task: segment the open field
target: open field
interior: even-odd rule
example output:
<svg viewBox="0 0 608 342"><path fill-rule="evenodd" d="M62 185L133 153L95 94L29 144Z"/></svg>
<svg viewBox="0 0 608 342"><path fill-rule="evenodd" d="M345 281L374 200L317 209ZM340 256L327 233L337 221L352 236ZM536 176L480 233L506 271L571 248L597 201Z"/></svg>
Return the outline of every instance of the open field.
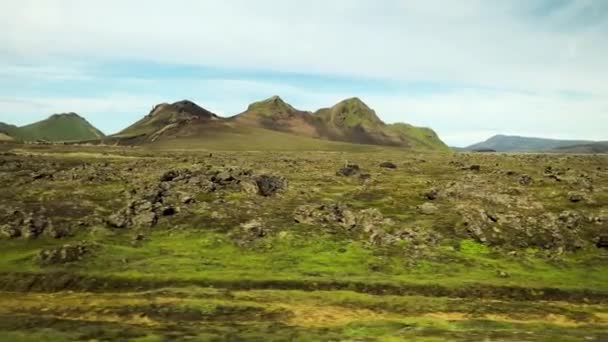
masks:
<svg viewBox="0 0 608 342"><path fill-rule="evenodd" d="M154 341L175 340L249 340L460 341L483 340L518 341L604 341L608 334L608 156L580 155L430 153L406 152L391 148L323 142L323 146L304 145L296 152L283 145L273 151L248 151L244 142L222 152L171 147L170 143L152 148L0 145L0 245L0 339L9 341L108 340Z"/></svg>

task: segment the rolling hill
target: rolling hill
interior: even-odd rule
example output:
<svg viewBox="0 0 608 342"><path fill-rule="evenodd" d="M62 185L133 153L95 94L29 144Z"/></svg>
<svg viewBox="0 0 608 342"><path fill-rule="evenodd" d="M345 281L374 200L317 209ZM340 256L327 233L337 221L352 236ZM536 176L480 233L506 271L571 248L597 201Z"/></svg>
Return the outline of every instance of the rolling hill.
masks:
<svg viewBox="0 0 608 342"><path fill-rule="evenodd" d="M593 143L593 141L577 140L563 140L529 137L502 135L496 135L482 142L471 145L465 148L467 151L486 150L494 150L498 152L535 152L550 151L556 148Z"/></svg>
<svg viewBox="0 0 608 342"><path fill-rule="evenodd" d="M407 124L385 124L374 111L358 98L351 98L342 101L332 107L320 109L313 113L296 109L276 95L268 99L251 104L246 111L229 119L232 122L273 130L291 133L312 138L360 144L395 146L423 149L448 150L446 146L431 129L418 127Z"/></svg>
<svg viewBox="0 0 608 342"><path fill-rule="evenodd" d="M93 126L85 119L75 113L65 113L63 114L55 114L44 120L20 127L4 124L0 125L0 132L5 134L16 140L25 141L32 141L41 140L55 142L91 140L103 138L104 134Z"/></svg>
<svg viewBox="0 0 608 342"><path fill-rule="evenodd" d="M14 140L15 131L19 128L16 126L0 122L0 141L10 141Z"/></svg>

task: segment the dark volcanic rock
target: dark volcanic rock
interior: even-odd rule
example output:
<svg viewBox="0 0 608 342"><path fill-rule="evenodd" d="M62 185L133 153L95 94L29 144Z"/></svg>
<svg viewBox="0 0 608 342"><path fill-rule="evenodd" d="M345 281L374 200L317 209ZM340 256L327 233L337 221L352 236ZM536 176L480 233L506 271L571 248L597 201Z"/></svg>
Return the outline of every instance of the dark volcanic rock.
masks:
<svg viewBox="0 0 608 342"><path fill-rule="evenodd" d="M255 178L255 182L258 188L258 193L263 196L270 196L277 192L277 191L281 190L285 188L287 184L286 180L282 177L278 176L262 175Z"/></svg>
<svg viewBox="0 0 608 342"><path fill-rule="evenodd" d="M426 198L430 200L434 200L438 198L439 194L439 190L435 188L433 188L423 194Z"/></svg>
<svg viewBox="0 0 608 342"><path fill-rule="evenodd" d="M9 224L5 224L1 226L0 227L0 238L5 238L9 239L16 238L21 236L21 231L17 228Z"/></svg>
<svg viewBox="0 0 608 342"><path fill-rule="evenodd" d="M21 226L21 237L28 239L32 239L37 237L43 233L47 227L50 227L51 225L50 221L46 218L41 216L33 217L31 216L26 218L23 222Z"/></svg>
<svg viewBox="0 0 608 342"><path fill-rule="evenodd" d="M165 216L171 216L175 214L176 213L176 209L173 207L171 206L167 206L162 209L162 215Z"/></svg>
<svg viewBox="0 0 608 342"><path fill-rule="evenodd" d="M31 176L33 180L52 179L53 177L53 172L47 171L38 171L40 172L35 172L31 174Z"/></svg>
<svg viewBox="0 0 608 342"><path fill-rule="evenodd" d="M608 248L608 235L603 235L601 236L600 236L596 244L596 247L601 248Z"/></svg>
<svg viewBox="0 0 608 342"><path fill-rule="evenodd" d="M128 214L126 210L122 210L119 212L111 215L106 219L106 223L110 226L116 228L125 228L130 225L131 221Z"/></svg>
<svg viewBox="0 0 608 342"><path fill-rule="evenodd" d="M568 200L574 203L580 202L584 200L584 196L582 194L575 192L569 192L568 195Z"/></svg>
<svg viewBox="0 0 608 342"><path fill-rule="evenodd" d="M397 165L393 164L395 163L390 162L386 161L388 162L384 162L380 164L380 167L384 168L395 169L397 168Z"/></svg>

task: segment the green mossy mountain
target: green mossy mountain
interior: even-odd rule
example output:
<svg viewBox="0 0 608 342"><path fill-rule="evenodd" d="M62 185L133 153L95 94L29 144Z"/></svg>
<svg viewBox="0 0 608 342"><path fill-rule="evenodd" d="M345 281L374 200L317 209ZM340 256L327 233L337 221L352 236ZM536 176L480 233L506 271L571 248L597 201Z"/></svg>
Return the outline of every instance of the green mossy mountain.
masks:
<svg viewBox="0 0 608 342"><path fill-rule="evenodd" d="M384 124L378 117L374 111L358 98L355 97L344 100L330 108L319 109L314 115L333 128L346 129L351 129L360 126L364 128L373 129Z"/></svg>
<svg viewBox="0 0 608 342"><path fill-rule="evenodd" d="M75 113L64 113L60 114L53 114L47 119L24 126L19 127L5 124L0 125L0 132L5 134L16 140L25 141L32 141L41 140L53 142L94 140L103 138L105 135L91 124L87 120Z"/></svg>
<svg viewBox="0 0 608 342"><path fill-rule="evenodd" d="M307 136L313 138L362 144L409 147L417 149L448 150L447 146L439 139L435 132L428 128L421 128L406 124L386 124L379 118L374 110L358 98L350 98L342 101L330 108L324 108L312 113L296 109L276 95L268 99L251 104L246 111L232 118L234 122L258 126L263 128L282 131Z"/></svg>

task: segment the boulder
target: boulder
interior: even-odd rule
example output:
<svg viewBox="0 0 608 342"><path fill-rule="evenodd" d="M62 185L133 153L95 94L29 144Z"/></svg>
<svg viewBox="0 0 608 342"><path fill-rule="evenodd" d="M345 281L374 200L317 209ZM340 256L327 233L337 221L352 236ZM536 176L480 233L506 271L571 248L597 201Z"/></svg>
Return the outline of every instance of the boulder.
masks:
<svg viewBox="0 0 608 342"><path fill-rule="evenodd" d="M53 264L60 264L73 262L81 260L83 257L91 251L91 247L88 243L82 242L81 243L71 244L66 244L62 246L55 248L44 249L38 253L38 258L39 262L46 265Z"/></svg>
<svg viewBox="0 0 608 342"><path fill-rule="evenodd" d="M157 222L158 218L155 212L146 212L135 215L132 219L132 222L133 226L138 227L150 227L154 226Z"/></svg>
<svg viewBox="0 0 608 342"><path fill-rule="evenodd" d="M384 168L395 169L397 168L397 165L391 162L388 162L388 161L380 164L380 167Z"/></svg>
<svg viewBox="0 0 608 342"><path fill-rule="evenodd" d="M584 200L584 196L580 193L576 192L569 192L567 196L568 196L568 200L573 203L577 203L582 201Z"/></svg>
<svg viewBox="0 0 608 342"><path fill-rule="evenodd" d="M276 192L285 188L287 184L286 180L282 177L278 176L262 175L254 178L256 184L258 189L258 194L262 196L270 196L276 193Z"/></svg>
<svg viewBox="0 0 608 342"><path fill-rule="evenodd" d="M242 191L249 194L258 194L260 190L258 187L257 183L253 180L246 180L239 183L241 190Z"/></svg>
<svg viewBox="0 0 608 342"><path fill-rule="evenodd" d="M129 216L125 210L122 210L118 212L111 215L106 219L106 223L110 226L116 228L124 228L128 227L131 223L130 217Z"/></svg>
<svg viewBox="0 0 608 342"><path fill-rule="evenodd" d="M247 234L248 236L253 237L264 237L266 234L266 230L264 229L262 221L259 219L254 219L240 225L240 226Z"/></svg>
<svg viewBox="0 0 608 342"><path fill-rule="evenodd" d="M423 194L423 196L430 200L434 200L438 198L439 194L439 190L436 188L432 188Z"/></svg>
<svg viewBox="0 0 608 342"><path fill-rule="evenodd" d="M16 238L21 236L21 231L17 228L12 225L8 224L5 224L0 226L0 238L4 238L9 239Z"/></svg>
<svg viewBox="0 0 608 342"><path fill-rule="evenodd" d="M21 225L21 237L28 239L32 239L36 238L43 233L45 229L51 225L49 220L44 217L40 216L34 217L30 216L25 219Z"/></svg>
<svg viewBox="0 0 608 342"><path fill-rule="evenodd" d="M44 230L44 236L51 237L49 238L57 239L65 237L69 235L70 234L70 230L66 228L60 227L56 227L52 225L51 225Z"/></svg>
<svg viewBox="0 0 608 342"><path fill-rule="evenodd" d="M177 212L175 207L171 206L166 206L162 208L161 212L163 216L171 216L175 214Z"/></svg>
<svg viewBox="0 0 608 342"><path fill-rule="evenodd" d="M366 209L356 212L344 205L336 203L328 203L330 204L312 205L303 205L298 207L294 212L294 220L298 223L303 223L316 226L327 227L337 226L349 230L357 229L367 233L371 233L379 228L379 227L392 224L392 221L385 219L377 209L373 208Z"/></svg>

